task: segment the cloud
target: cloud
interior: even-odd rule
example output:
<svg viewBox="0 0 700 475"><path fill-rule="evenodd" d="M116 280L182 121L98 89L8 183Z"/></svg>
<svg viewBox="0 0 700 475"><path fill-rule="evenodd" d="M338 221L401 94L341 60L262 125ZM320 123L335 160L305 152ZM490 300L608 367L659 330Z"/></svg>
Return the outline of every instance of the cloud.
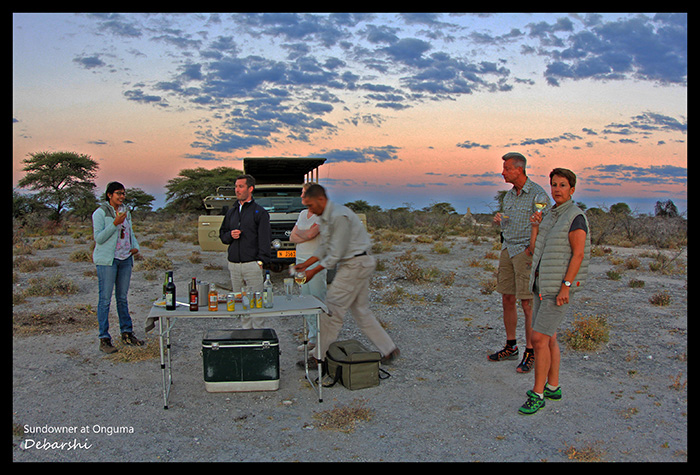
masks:
<svg viewBox="0 0 700 475"><path fill-rule="evenodd" d="M591 178L593 184L602 185L617 185L623 182L632 182L644 185L685 185L687 182L687 168L680 167L672 165L654 165L647 167L641 167L632 165L616 164L610 164L608 165L599 165L592 167L588 167L583 170L584 174Z"/></svg>
<svg viewBox="0 0 700 475"><path fill-rule="evenodd" d="M380 147L370 147L359 149L336 149L320 154L321 157L327 158L329 162L350 162L354 163L375 162L381 162L398 159L397 153L400 148L388 145Z"/></svg>
<svg viewBox="0 0 700 475"><path fill-rule="evenodd" d="M513 47L516 55L537 54L548 61L539 78L556 87L566 80L596 80L631 79L685 85L687 77L687 14L634 15L617 18L602 15L562 16L550 22L538 21L512 28L498 35L457 22L457 17L432 13L381 14L361 13L316 14L271 12L267 13L145 15L141 14L92 14L84 16L95 22L95 34L125 42L125 54L133 55L141 41L159 45L161 57L172 56L178 66L166 73L146 71L153 76L127 80L123 97L135 103L180 109L195 108L210 111L209 129L201 131L191 146L217 154L282 143L311 142L335 133L344 125L382 127L389 113L397 114L428 101L451 101L461 96L483 93L507 93L522 84L532 85L538 77L515 78L507 55L477 56L477 49ZM627 128L631 134L647 131L686 131L687 124L659 114L645 113L631 120ZM102 53L84 53L73 61L80 67L99 72L105 65ZM522 145L544 145L582 139L577 134L567 133L555 137L527 138L515 143ZM604 129L614 135L624 135L624 129L613 124ZM491 147L464 140L458 148ZM599 133L588 127L582 131L588 135Z"/></svg>
<svg viewBox="0 0 700 475"><path fill-rule="evenodd" d="M686 84L687 78L687 14L659 14L652 18L642 15L610 22L592 21L593 27L574 32L570 29L560 29L571 34L565 39L553 43L551 35L558 29L552 25L544 24L532 25L531 36L538 36L547 48L544 54L552 58L544 74L549 84L557 86L561 80L598 79L603 80L636 78L664 83Z"/></svg>
<svg viewBox="0 0 700 475"><path fill-rule="evenodd" d="M491 146L492 145L485 145L473 142L472 142L468 140L465 141L457 144L457 147L462 148L469 149L476 148L480 148L488 150Z"/></svg>
<svg viewBox="0 0 700 475"><path fill-rule="evenodd" d="M82 67L86 69L90 69L95 68L106 66L106 64L101 60L99 55L93 55L91 56L82 56L74 58L73 61L78 64Z"/></svg>

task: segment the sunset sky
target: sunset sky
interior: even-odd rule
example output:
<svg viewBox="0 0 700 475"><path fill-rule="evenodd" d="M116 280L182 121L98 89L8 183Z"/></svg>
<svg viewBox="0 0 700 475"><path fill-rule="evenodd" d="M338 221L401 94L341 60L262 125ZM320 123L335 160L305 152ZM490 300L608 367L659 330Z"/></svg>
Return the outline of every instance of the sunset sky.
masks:
<svg viewBox="0 0 700 475"><path fill-rule="evenodd" d="M99 164L97 183L99 193L113 179L156 196L155 208L165 205L165 184L185 168L241 167L244 156L326 156L320 176L332 199L341 203L363 200L386 209L409 205L417 210L438 202L450 202L458 212L493 212L497 191L508 189L501 176L503 153L516 150L528 156L528 175L548 190L548 175L553 167L567 167L579 176L574 199L594 208L626 201L635 212L652 213L656 201L672 199L681 212L687 211L687 14L413 13L401 14L217 13L143 14L31 13L13 14L13 188L22 176L23 161L31 152L71 151L92 156Z"/></svg>

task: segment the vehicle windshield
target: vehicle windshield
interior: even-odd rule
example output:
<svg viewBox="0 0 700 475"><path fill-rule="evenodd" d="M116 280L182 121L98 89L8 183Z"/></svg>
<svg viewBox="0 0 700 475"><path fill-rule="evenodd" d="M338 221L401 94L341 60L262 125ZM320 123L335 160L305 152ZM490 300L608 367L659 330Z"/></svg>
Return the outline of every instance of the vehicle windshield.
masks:
<svg viewBox="0 0 700 475"><path fill-rule="evenodd" d="M307 208L302 203L300 195L296 192L292 193L284 192L271 192L257 193L254 194L255 201L266 209L269 213L288 213L299 212Z"/></svg>

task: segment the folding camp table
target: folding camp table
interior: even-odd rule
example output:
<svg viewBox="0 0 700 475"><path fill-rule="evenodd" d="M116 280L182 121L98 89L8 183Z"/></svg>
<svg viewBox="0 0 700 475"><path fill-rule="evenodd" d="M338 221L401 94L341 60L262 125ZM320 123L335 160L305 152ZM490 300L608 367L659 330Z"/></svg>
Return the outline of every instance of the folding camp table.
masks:
<svg viewBox="0 0 700 475"><path fill-rule="evenodd" d="M150 331L155 328L157 323L160 349L160 360L162 376L164 408L168 409L170 389L172 384L171 346L170 333L176 320L180 318L198 319L209 318L239 318L244 316L259 317L277 317L315 315L317 324L318 333L317 337L320 342L320 314L327 311L326 306L318 298L308 295L301 295L292 297L280 296L275 298L273 308L260 308L244 310L238 302L234 311L227 311L225 304L219 304L219 310L211 311L205 306L196 311L190 311L188 305L178 304L175 310L166 310L164 306L154 304L146 320L145 326L146 332ZM318 367L318 376L315 382L310 373L308 365L309 353L308 347L306 318L302 318L304 327L304 344L305 376L313 388L317 391L319 402L322 402L322 369L320 363Z"/></svg>

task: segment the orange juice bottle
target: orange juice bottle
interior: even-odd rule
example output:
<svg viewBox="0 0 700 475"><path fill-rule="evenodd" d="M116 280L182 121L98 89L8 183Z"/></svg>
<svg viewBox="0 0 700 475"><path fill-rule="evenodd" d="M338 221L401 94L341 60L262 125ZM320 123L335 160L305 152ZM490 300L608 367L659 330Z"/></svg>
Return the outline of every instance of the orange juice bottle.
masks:
<svg viewBox="0 0 700 475"><path fill-rule="evenodd" d="M218 309L218 293L216 289L214 284L212 284L209 291L208 298L208 310L211 311L217 311Z"/></svg>

